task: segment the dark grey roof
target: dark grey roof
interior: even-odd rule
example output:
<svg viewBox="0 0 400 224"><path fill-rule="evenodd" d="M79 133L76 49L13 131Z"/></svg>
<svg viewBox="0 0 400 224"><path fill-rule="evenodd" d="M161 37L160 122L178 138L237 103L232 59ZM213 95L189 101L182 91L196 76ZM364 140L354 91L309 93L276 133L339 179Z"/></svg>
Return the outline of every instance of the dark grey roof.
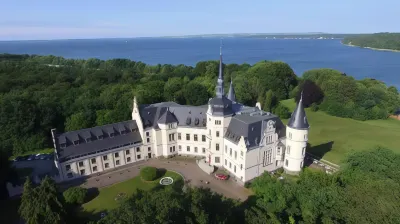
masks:
<svg viewBox="0 0 400 224"><path fill-rule="evenodd" d="M227 98L232 101L235 102L236 102L235 92L232 81L231 79L228 95L227 93Z"/></svg>
<svg viewBox="0 0 400 224"><path fill-rule="evenodd" d="M263 133L266 127L267 122L270 120L274 120L276 123L276 129L279 137L283 137L285 133L284 126L280 120L277 116L272 114L263 112L257 115L247 115L249 114L241 115L236 115L232 118L227 130L225 134L225 138L235 143L239 142L241 136L243 136L246 143L248 149L258 146L263 136Z"/></svg>
<svg viewBox="0 0 400 224"><path fill-rule="evenodd" d="M302 97L301 97L297 105L297 106L292 114L290 119L288 123L288 127L295 129L300 129L300 130L309 128L309 126L304 108L302 101Z"/></svg>
<svg viewBox="0 0 400 224"><path fill-rule="evenodd" d="M151 127L158 129L158 122L167 122L165 123L177 122L179 126L205 127L206 127L206 116L207 108L204 106L190 106L180 105L176 103L172 102L165 102L149 105L145 105L141 106L140 113L144 126L144 128ZM166 113L167 109L168 109L170 113Z"/></svg>
<svg viewBox="0 0 400 224"><path fill-rule="evenodd" d="M167 124L171 123L178 122L174 115L169 111L169 108L167 108L167 109L158 120L158 123L161 124Z"/></svg>
<svg viewBox="0 0 400 224"><path fill-rule="evenodd" d="M212 109L212 113L213 115L222 116L233 115L234 113L234 111L232 105L232 101L227 98L228 97L223 96L221 97L215 97L209 100L209 105L211 105Z"/></svg>
<svg viewBox="0 0 400 224"><path fill-rule="evenodd" d="M56 145L58 157L61 162L68 159L93 153L103 150L107 150L112 148L116 148L124 145L128 145L134 143L138 143L142 141L140 134L137 129L136 121L130 120L131 121L126 121L112 124L74 131L58 134L57 133L56 140ZM107 133L107 130L114 130L114 138L107 135L101 134L103 136L103 140L92 136L99 136L101 132L102 133ZM121 127L126 127L125 134L115 130L120 130ZM91 137L90 143L85 141L89 133ZM74 140L79 140L79 144L74 145ZM66 144L66 147L62 148L60 144Z"/></svg>

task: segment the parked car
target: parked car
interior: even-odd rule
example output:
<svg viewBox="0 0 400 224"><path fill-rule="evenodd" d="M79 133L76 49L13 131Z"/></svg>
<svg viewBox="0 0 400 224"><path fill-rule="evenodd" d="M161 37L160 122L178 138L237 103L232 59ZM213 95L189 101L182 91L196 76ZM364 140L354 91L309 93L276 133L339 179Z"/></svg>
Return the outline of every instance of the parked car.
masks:
<svg viewBox="0 0 400 224"><path fill-rule="evenodd" d="M13 161L21 161L22 159L22 157L21 156L17 156Z"/></svg>
<svg viewBox="0 0 400 224"><path fill-rule="evenodd" d="M34 160L35 160L36 156L34 155L30 155L27 160L29 161Z"/></svg>
<svg viewBox="0 0 400 224"><path fill-rule="evenodd" d="M41 160L45 160L47 157L47 155L46 154L42 154L37 158Z"/></svg>
<svg viewBox="0 0 400 224"><path fill-rule="evenodd" d="M20 160L21 161L25 161L31 156L27 155L26 156L22 156Z"/></svg>

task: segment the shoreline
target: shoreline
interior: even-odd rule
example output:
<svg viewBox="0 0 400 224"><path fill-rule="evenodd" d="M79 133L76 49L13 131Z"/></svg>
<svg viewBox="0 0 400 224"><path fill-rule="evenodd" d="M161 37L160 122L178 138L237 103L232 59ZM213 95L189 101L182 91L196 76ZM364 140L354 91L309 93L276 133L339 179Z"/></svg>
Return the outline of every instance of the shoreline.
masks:
<svg viewBox="0 0 400 224"><path fill-rule="evenodd" d="M395 52L400 52L400 50L388 49L375 48L371 47L363 47L351 44L351 42L348 44L346 44L341 41L340 43L343 45L351 47L355 47L367 49L379 51Z"/></svg>

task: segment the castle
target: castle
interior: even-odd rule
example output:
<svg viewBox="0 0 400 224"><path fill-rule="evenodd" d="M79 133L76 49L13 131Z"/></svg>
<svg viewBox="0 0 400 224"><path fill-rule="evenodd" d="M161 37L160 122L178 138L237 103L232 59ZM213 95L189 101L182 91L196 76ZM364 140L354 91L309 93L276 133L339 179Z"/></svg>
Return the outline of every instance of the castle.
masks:
<svg viewBox="0 0 400 224"><path fill-rule="evenodd" d="M64 133L57 133L56 129L51 130L55 151L55 161L60 177L64 180L69 180L96 173L139 161L153 158L180 155L203 157L210 165L225 168L238 182L243 184L255 178L266 171L272 171L282 167L288 174L298 174L303 167L306 147L308 139L309 126L301 98L286 127L277 116L268 112L262 111L259 102L255 107L247 106L237 102L233 85L231 80L228 94L225 95L223 75L222 52L220 52L219 73L216 88L215 97L210 99L207 105L199 106L180 105L173 102L164 102L148 105L138 105L136 96L133 101L132 120Z"/></svg>

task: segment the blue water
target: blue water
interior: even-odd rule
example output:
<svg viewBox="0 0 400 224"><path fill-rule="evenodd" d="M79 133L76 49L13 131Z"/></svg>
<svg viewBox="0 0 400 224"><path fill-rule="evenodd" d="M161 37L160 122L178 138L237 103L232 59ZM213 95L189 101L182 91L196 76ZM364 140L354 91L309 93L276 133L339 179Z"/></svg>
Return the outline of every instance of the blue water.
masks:
<svg viewBox="0 0 400 224"><path fill-rule="evenodd" d="M333 68L359 79L367 77L377 79L400 88L400 53L379 51L345 46L341 44L339 40L302 40L268 39L224 38L224 63L246 63L253 64L261 60L279 60L288 63L294 70L297 75L301 75L304 71L315 68ZM54 55L77 59L97 58L102 59L125 58L150 64L178 64L195 65L198 61L209 60L217 60L219 56L219 48L220 40L216 38L141 38L137 39L112 39L76 40L28 41L10 41L0 42L0 53Z"/></svg>

